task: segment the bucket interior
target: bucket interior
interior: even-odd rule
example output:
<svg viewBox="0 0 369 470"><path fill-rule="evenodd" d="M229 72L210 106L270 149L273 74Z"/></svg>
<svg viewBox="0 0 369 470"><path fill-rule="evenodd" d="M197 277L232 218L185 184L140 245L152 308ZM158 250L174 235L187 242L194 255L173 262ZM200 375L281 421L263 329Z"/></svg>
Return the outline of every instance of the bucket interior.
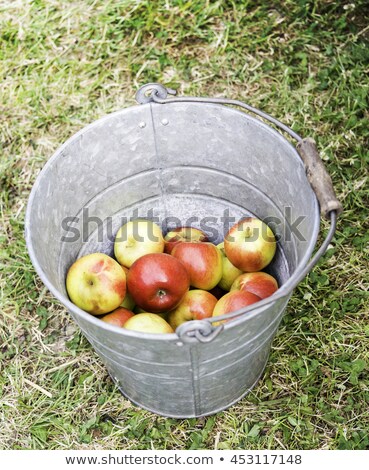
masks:
<svg viewBox="0 0 369 470"><path fill-rule="evenodd" d="M131 218L149 218L160 224L164 232L178 225L189 225L203 229L214 243L219 243L231 225L243 217L252 215L264 220L271 225L278 238L277 254L267 270L283 285L309 258L314 247L319 227L319 214L316 198L306 178L304 167L294 147L276 131L260 121L242 112L220 105L190 103L149 104L132 107L110 115L86 127L64 144L49 161L39 176L33 189L27 212L27 239L33 261L39 273L48 287L66 299L65 278L67 270L78 256L97 251L113 255L114 237L119 227Z"/></svg>

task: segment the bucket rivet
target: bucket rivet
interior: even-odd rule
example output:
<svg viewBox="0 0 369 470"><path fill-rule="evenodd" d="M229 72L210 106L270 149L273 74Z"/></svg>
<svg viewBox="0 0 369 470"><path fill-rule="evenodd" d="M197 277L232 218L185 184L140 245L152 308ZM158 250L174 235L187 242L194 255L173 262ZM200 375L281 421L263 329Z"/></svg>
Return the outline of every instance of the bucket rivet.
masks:
<svg viewBox="0 0 369 470"><path fill-rule="evenodd" d="M165 126L168 125L169 122L167 118L163 118L161 121L161 124Z"/></svg>
<svg viewBox="0 0 369 470"><path fill-rule="evenodd" d="M140 128L145 128L146 127L146 123L144 122L140 122L139 125Z"/></svg>

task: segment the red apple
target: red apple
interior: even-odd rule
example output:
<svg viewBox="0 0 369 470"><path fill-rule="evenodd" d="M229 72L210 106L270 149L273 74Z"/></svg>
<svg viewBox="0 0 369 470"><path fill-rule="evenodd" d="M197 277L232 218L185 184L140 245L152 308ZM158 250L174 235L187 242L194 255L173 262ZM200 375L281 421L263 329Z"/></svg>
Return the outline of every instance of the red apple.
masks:
<svg viewBox="0 0 369 470"><path fill-rule="evenodd" d="M121 307L119 307L112 312L102 317L101 320L103 321L119 327L123 327L126 321L134 315L135 314L131 311L125 308Z"/></svg>
<svg viewBox="0 0 369 470"><path fill-rule="evenodd" d="M269 274L262 272L252 272L250 273L245 273L239 276L232 284L231 291L237 290L246 291L250 292L258 296L263 299L271 295L278 290L278 284L275 278Z"/></svg>
<svg viewBox="0 0 369 470"><path fill-rule="evenodd" d="M93 253L84 256L76 260L68 270L66 281L66 288L71 301L80 308L94 315L98 315L110 312L120 306L125 296L126 290L126 276L124 271L117 261L105 254L101 253Z"/></svg>
<svg viewBox="0 0 369 470"><path fill-rule="evenodd" d="M181 324L190 320L202 320L200 319L211 317L217 301L216 297L209 292L204 290L195 289L187 292L178 306L168 314L168 321L174 330Z"/></svg>
<svg viewBox="0 0 369 470"><path fill-rule="evenodd" d="M136 304L147 312L163 312L171 310L178 305L189 288L189 276L183 264L177 259L170 255L163 253L154 253L145 255L136 260L131 267L129 271L127 281L128 289Z"/></svg>
<svg viewBox="0 0 369 470"><path fill-rule="evenodd" d="M209 242L183 242L173 247L172 255L183 263L190 276L190 285L199 289L209 290L215 287L221 279L222 275L222 259L221 254L216 246Z"/></svg>
<svg viewBox="0 0 369 470"><path fill-rule="evenodd" d="M165 246L164 251L170 255L173 249L178 243L185 242L204 242L208 240L206 234L202 230L192 227L177 227L167 233L164 238L165 242Z"/></svg>
<svg viewBox="0 0 369 470"><path fill-rule="evenodd" d="M123 327L127 329L145 333L162 334L166 334L174 332L172 328L167 321L157 314L153 313L139 313L128 319Z"/></svg>
<svg viewBox="0 0 369 470"><path fill-rule="evenodd" d="M215 307L213 312L213 316L218 316L233 312L248 306L261 300L258 296L250 292L244 291L239 291L235 290L230 292L229 292L220 299L218 301ZM224 321L229 321L228 319Z"/></svg>
<svg viewBox="0 0 369 470"><path fill-rule="evenodd" d="M228 232L224 240L224 247L226 256L232 264L242 271L247 272L259 271L266 267L273 259L276 249L276 241L272 230L263 222L258 218L248 217L233 226Z"/></svg>

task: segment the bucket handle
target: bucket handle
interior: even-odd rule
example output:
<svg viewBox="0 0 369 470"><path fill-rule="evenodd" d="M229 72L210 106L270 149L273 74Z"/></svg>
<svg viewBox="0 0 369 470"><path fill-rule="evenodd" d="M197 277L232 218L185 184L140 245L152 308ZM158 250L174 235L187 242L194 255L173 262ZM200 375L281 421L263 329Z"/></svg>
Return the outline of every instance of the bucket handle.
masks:
<svg viewBox="0 0 369 470"><path fill-rule="evenodd" d="M141 104L152 102L163 104L178 102L191 102L220 104L240 107L267 120L285 132L297 141L296 148L304 162L306 174L310 184L317 197L322 215L330 221L330 228L322 244L304 268L298 274L292 282L288 281L271 296L245 308L231 313L204 320L193 320L181 325L177 328L176 333L183 342L210 342L224 329L224 323L219 323L245 314L253 310L257 310L265 306L288 296L314 267L327 249L334 235L336 228L337 216L343 211L343 207L336 197L331 178L325 167L323 162L319 155L315 141L311 138L303 138L283 123L266 113L241 101L222 98L194 97L176 97L176 91L165 87L158 83L149 83L140 88L136 94L136 101ZM217 326L212 325L217 322Z"/></svg>
<svg viewBox="0 0 369 470"><path fill-rule="evenodd" d="M194 97L177 97L175 90L166 87L158 83L148 83L140 88L136 94L136 101L141 104L152 102L163 104L177 102L187 102L210 103L237 106L245 109L267 120L288 134L297 141L296 147L305 165L306 174L319 202L321 211L325 218L329 220L331 211L335 210L338 216L343 209L341 204L336 197L331 178L324 165L319 155L315 142L312 138L303 138L286 125L268 114L241 101L222 98Z"/></svg>
<svg viewBox="0 0 369 470"><path fill-rule="evenodd" d="M325 167L323 162L319 155L315 141L310 137L299 140L296 147L305 165L307 177L316 195L319 202L321 211L325 218L329 219L330 212L334 210L338 215L343 211L343 207L336 197L331 178Z"/></svg>

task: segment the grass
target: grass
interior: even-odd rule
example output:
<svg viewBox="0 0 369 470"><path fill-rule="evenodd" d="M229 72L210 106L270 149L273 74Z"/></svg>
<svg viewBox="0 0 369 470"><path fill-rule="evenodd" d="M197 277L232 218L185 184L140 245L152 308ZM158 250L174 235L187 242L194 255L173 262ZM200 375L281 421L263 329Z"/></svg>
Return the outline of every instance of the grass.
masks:
<svg viewBox="0 0 369 470"><path fill-rule="evenodd" d="M166 0L120 1L0 0L0 187L0 293L0 449L369 449L369 304L368 141L369 134L368 95L368 6L366 1L344 2L334 0L236 1ZM303 135L315 137L344 208L335 237L323 260L295 291L273 346L265 374L252 393L228 410L206 418L178 420L159 417L132 405L120 395L100 362L63 307L45 290L29 260L23 236L24 213L29 192L40 169L58 146L86 124L108 113L132 105L136 88L149 81L160 81L186 95L224 96L240 99L277 117Z"/></svg>

